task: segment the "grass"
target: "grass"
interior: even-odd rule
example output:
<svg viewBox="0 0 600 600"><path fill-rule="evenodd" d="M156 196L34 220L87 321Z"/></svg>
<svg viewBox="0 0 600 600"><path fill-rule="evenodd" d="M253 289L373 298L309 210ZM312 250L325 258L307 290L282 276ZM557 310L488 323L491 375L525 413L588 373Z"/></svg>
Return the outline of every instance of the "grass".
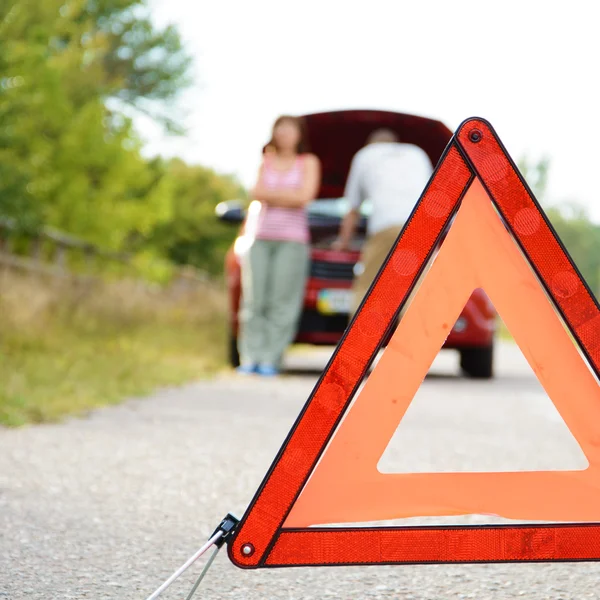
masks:
<svg viewBox="0 0 600 600"><path fill-rule="evenodd" d="M498 318L498 324L497 333L499 338L506 341L514 342L514 338L502 320Z"/></svg>
<svg viewBox="0 0 600 600"><path fill-rule="evenodd" d="M225 360L225 335L224 292L211 288L195 291L153 290L132 282L82 284L46 281L5 272L0 275L0 424L9 426L56 421L67 415L82 415L95 408L116 403L128 397L145 395L162 386L176 385L205 376L221 367Z"/></svg>

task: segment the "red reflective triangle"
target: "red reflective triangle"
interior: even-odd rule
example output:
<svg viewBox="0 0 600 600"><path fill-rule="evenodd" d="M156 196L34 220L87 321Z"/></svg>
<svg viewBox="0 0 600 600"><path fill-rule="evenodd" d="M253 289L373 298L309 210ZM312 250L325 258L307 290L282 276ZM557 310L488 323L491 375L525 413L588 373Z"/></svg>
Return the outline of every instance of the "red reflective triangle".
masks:
<svg viewBox="0 0 600 600"><path fill-rule="evenodd" d="M320 523L374 521L413 515L426 506L432 515L495 511L509 518L600 521L600 390L597 381L600 364L600 308L490 125L481 119L469 119L457 130L420 200L249 507L229 545L229 557L239 568L314 565L600 560L600 524L583 522L540 525L381 527L308 527ZM535 371L579 442L591 466L582 472L400 474L382 475L374 468L426 371L444 340L444 329L461 310L474 287L487 286L517 340L531 337L531 319L539 317L538 327L553 329L571 379L576 378L580 393L571 398L555 366L549 368L552 358L539 340L525 353L531 362L548 361ZM349 411L348 407L384 340L454 216L448 236L383 356ZM459 286L450 285L447 300L427 304L427 299L460 255L466 265ZM405 375L412 369L408 350L422 331L414 327L413 304L420 302L421 314L431 314L431 333L419 348L412 378ZM524 293L532 288L536 311L522 316L502 284ZM549 294L595 374L594 379L566 335L543 294ZM400 399L384 398L387 379L400 373L408 381ZM344 466L344 450L352 447L364 444L352 466ZM516 499L501 491L517 484L530 500ZM544 502L530 502L535 489L542 489ZM492 275L486 275L485 260L493 262L499 254ZM521 248L521 255L504 228L504 223Z"/></svg>

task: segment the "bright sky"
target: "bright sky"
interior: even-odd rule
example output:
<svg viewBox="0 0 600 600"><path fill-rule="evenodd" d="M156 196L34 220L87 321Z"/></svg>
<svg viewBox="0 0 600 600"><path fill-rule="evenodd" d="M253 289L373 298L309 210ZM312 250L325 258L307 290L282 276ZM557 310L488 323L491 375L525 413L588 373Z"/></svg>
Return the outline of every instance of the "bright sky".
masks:
<svg viewBox="0 0 600 600"><path fill-rule="evenodd" d="M587 206L596 220L600 221L600 201L594 180L600 169L599 68L600 42L593 0L571 0L567 3L535 0L505 0L496 3L479 0L294 0L149 0L157 24L176 23L195 61L197 84L184 98L189 134L182 139L164 137L146 123L143 128L148 152L177 156L237 175L245 185L253 185L262 145L267 140L273 120L281 113L300 114L334 109L375 108L417 114L442 120L453 131L466 117L479 116L489 119L515 161L525 154L535 159L547 153L552 159L549 196L550 201L575 200Z"/></svg>

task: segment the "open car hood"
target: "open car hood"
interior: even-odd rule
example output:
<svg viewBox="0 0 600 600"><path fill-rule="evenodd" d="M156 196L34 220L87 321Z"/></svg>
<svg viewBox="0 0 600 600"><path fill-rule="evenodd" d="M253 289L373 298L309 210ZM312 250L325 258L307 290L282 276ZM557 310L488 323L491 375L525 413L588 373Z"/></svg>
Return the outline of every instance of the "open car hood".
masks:
<svg viewBox="0 0 600 600"><path fill-rule="evenodd" d="M453 133L441 122L423 117L386 111L372 110L345 110L304 115L310 150L320 158L322 165L322 185L317 197L322 198L338 198L343 196L346 181L352 158L360 148L364 146L369 135L376 129L384 127L395 131L402 142L416 145L423 149L435 167Z"/></svg>

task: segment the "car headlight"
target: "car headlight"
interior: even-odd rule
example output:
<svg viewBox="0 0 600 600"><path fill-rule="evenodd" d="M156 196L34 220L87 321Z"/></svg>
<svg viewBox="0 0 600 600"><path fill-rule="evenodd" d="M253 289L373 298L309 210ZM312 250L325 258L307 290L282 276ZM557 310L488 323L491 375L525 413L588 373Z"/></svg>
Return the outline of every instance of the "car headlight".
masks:
<svg viewBox="0 0 600 600"><path fill-rule="evenodd" d="M233 249L236 256L239 257L243 256L249 249L253 243L253 239L246 235L242 235L235 240Z"/></svg>

